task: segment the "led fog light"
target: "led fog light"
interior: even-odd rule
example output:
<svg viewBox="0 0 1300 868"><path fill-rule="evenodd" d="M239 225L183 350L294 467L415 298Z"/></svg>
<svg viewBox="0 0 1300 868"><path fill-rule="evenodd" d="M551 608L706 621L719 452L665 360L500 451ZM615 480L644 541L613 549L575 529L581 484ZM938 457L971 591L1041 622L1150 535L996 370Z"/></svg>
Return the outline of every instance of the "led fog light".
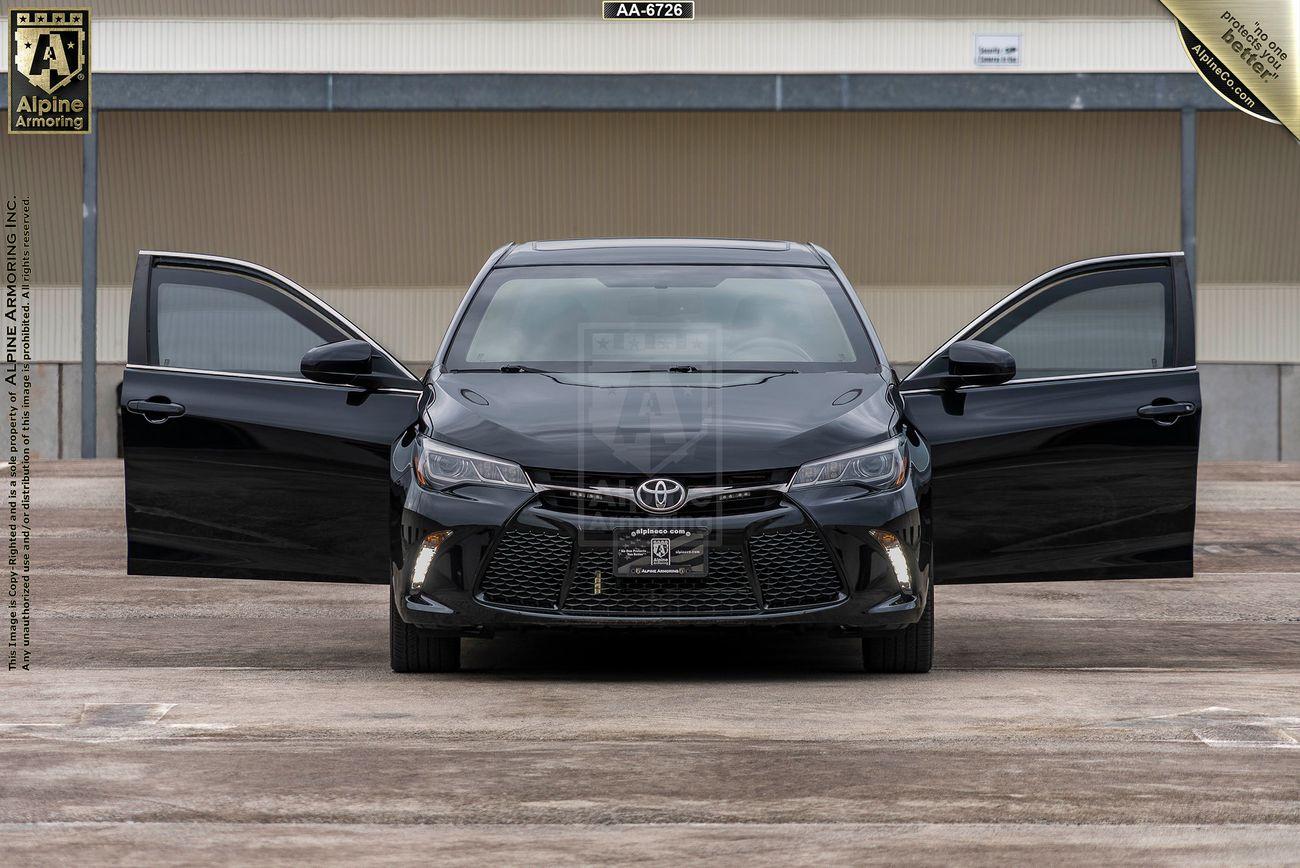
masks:
<svg viewBox="0 0 1300 868"><path fill-rule="evenodd" d="M449 529L428 533L421 543L410 575L410 587L411 593L420 593L431 567L442 546L451 537L452 533Z"/></svg>
<svg viewBox="0 0 1300 868"><path fill-rule="evenodd" d="M890 531L882 529L875 529L870 531L871 536L883 547L893 572L900 588L904 593L912 593L912 576L901 541L897 535Z"/></svg>

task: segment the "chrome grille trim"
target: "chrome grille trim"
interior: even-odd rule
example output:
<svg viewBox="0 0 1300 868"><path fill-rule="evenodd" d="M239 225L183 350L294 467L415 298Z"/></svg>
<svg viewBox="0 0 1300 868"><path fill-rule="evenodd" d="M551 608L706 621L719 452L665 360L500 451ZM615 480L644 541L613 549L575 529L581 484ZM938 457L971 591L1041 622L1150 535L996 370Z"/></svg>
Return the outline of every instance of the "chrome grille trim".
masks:
<svg viewBox="0 0 1300 868"><path fill-rule="evenodd" d="M753 486L704 486L686 489L686 495L682 503L675 512L695 501L725 494L736 494L761 492L784 493L789 492L789 482L778 484L768 484ZM539 493L552 492L577 495L595 495L616 498L627 502L641 511L645 511L636 503L633 488L599 486L581 487L538 483L533 482L534 489ZM661 515L670 515L673 513L661 513Z"/></svg>

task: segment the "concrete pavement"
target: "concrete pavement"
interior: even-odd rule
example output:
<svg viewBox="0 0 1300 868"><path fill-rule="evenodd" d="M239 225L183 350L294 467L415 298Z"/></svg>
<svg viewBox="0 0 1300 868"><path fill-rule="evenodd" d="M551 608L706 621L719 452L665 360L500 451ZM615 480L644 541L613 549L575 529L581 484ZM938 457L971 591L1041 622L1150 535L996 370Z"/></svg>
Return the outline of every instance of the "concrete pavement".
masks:
<svg viewBox="0 0 1300 868"><path fill-rule="evenodd" d="M937 599L937 668L928 676L864 676L854 641L781 636L525 636L466 642L462 674L399 677L387 671L384 587L125 577L120 462L64 462L36 467L35 672L0 677L0 863L297 863L778 862L1296 862L1300 853L1300 464L1203 465L1195 580L940 587Z"/></svg>

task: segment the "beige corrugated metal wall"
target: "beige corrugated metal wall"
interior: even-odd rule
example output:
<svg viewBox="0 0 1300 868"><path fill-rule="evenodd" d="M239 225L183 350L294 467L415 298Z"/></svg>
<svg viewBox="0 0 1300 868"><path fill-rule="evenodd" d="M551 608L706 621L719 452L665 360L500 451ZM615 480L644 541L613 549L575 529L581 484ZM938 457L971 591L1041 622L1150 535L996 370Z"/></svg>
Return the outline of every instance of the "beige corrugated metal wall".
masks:
<svg viewBox="0 0 1300 868"><path fill-rule="evenodd" d="M1237 112L1201 113L1198 126L1198 355L1204 359L1292 362L1300 361L1300 144L1283 129Z"/></svg>
<svg viewBox="0 0 1300 868"><path fill-rule="evenodd" d="M32 198L32 241L33 272L42 285L80 285L82 186L82 137L72 135L2 135L0 139L0 181L4 198Z"/></svg>
<svg viewBox="0 0 1300 868"><path fill-rule="evenodd" d="M461 293L489 251L504 241L544 237L633 234L791 237L822 242L836 254L860 290L894 360L914 360L1012 287L1056 264L1090 255L1178 247L1178 117L1171 113L480 113L336 114L107 113L101 117L101 351L104 359L122 359L133 254L140 247L212 252L262 262L316 289L405 359L427 359ZM1300 320L1300 262L1294 243L1299 157L1272 126L1227 113L1202 116L1202 359L1300 361L1300 330L1284 326ZM79 267L79 142L27 142L11 137L0 148L6 174L49 196L48 250L38 249L38 276L45 289L37 308L37 351L43 358L76 358ZM1239 208L1228 190L1251 189L1259 208ZM1247 321L1229 320L1214 307L1220 295Z"/></svg>
<svg viewBox="0 0 1300 868"><path fill-rule="evenodd" d="M640 233L812 238L834 249L851 276L865 284L1002 285L1074 255L1177 244L1178 119L1172 114L1068 113L523 113L324 114L116 113L104 117L102 131L102 274L107 284L129 281L135 246L152 244L188 248L217 244L233 254L268 262L318 286L462 286L493 247L511 239Z"/></svg>

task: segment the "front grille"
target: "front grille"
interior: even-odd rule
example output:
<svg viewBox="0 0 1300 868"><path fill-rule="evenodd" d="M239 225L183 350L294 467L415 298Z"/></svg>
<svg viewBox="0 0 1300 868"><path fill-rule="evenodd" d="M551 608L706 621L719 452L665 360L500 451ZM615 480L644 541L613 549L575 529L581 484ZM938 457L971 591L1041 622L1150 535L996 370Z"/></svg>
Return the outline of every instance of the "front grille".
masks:
<svg viewBox="0 0 1300 868"><path fill-rule="evenodd" d="M634 503L621 498L555 490L540 493L539 500L544 507L554 511L580 515L612 517L643 516L647 514ZM781 492L771 491L737 492L729 497L709 497L690 502L670 515L675 518L726 516L759 512L775 508L781 504Z"/></svg>
<svg viewBox="0 0 1300 868"><path fill-rule="evenodd" d="M751 564L759 582L766 608L787 608L835 602L841 595L841 582L830 553L818 534L814 530L803 529L765 533L754 536L749 543Z"/></svg>
<svg viewBox="0 0 1300 868"><path fill-rule="evenodd" d="M591 489L610 488L631 492L654 476L648 475L606 474L529 467L527 471L532 481L540 486L564 486L542 491L539 496L540 503L549 510L578 515L608 517L643 516L649 514L630 499L598 493ZM753 490L749 491L729 491L689 502L670 515L684 518L751 514L773 509L781 504L782 493L775 490ZM668 476L689 490L712 487L735 489L758 488L764 486L782 486L790 480L794 470L783 469L718 473L675 474Z"/></svg>
<svg viewBox="0 0 1300 868"><path fill-rule="evenodd" d="M755 491L753 492L738 492L731 495L703 498L686 505L672 516L724 516L760 512L776 508L782 504L782 493L774 491Z"/></svg>
<svg viewBox="0 0 1300 868"><path fill-rule="evenodd" d="M586 494L571 493L561 490L545 491L539 495L539 500L544 507L551 510L573 514L611 517L645 515L633 502L621 498Z"/></svg>
<svg viewBox="0 0 1300 868"><path fill-rule="evenodd" d="M614 577L611 546L576 547L573 538L559 532L511 527L505 531L495 548L478 589L483 601L508 607L569 612L576 614L652 615L680 616L756 612L766 609L786 609L831 603L841 598L842 583L830 553L818 533L810 529L778 531L755 535L748 541L748 566L745 553L741 548L710 546L708 576L702 579L686 577ZM761 603L755 592L755 578L761 593Z"/></svg>
<svg viewBox="0 0 1300 868"><path fill-rule="evenodd" d="M623 577L616 579L612 576L612 555L608 548L587 548L581 550L570 589L564 603L565 611L593 613L685 615L753 611L757 611L759 607L742 553L733 549L714 549L709 552L709 575L703 579L651 577ZM599 581L600 593L596 593L597 573L603 574Z"/></svg>
<svg viewBox="0 0 1300 868"><path fill-rule="evenodd" d="M572 544L571 539L554 531L538 531L510 528L501 536L480 585L480 592L486 601L511 606L554 609L558 606L561 587L570 567Z"/></svg>
<svg viewBox="0 0 1300 868"><path fill-rule="evenodd" d="M649 479L661 476L672 479L689 488L715 486L741 487L771 485L781 485L789 481L795 470L791 468L720 473L610 474L590 472L546 469L529 467L527 473L532 481L539 484L563 486L578 488L603 487L633 488Z"/></svg>

